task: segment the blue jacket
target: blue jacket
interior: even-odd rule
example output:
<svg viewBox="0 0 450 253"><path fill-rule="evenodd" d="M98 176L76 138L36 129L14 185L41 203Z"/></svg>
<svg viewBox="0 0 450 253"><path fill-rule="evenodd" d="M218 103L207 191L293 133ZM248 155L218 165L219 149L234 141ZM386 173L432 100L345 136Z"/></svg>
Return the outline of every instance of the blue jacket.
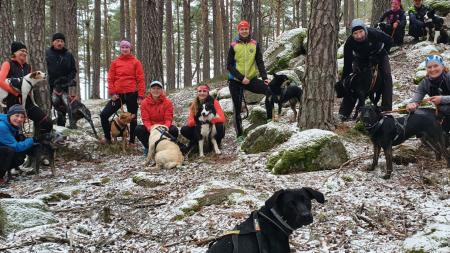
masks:
<svg viewBox="0 0 450 253"><path fill-rule="evenodd" d="M32 138L27 138L23 141L17 141L15 137L17 136L19 129L16 127L10 124L10 122L9 122L6 114L0 114L0 146L5 146L9 147L13 149L17 152L21 152L26 150L32 147L33 143L34 143Z"/></svg>

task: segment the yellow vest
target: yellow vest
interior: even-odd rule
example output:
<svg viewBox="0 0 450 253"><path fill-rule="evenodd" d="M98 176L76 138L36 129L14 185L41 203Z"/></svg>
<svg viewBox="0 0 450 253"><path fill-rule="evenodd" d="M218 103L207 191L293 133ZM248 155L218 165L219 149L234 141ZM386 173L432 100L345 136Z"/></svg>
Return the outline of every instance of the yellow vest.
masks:
<svg viewBox="0 0 450 253"><path fill-rule="evenodd" d="M257 76L257 68L255 60L256 54L257 43L255 40L251 39L248 43L244 43L240 41L233 41L231 45L235 53L236 68L239 72L250 80Z"/></svg>

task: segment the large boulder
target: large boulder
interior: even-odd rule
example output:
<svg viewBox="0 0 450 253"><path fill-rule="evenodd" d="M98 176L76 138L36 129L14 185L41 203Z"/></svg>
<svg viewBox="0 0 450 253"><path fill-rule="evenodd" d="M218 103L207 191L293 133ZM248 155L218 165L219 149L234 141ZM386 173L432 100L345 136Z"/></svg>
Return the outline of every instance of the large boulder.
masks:
<svg viewBox="0 0 450 253"><path fill-rule="evenodd" d="M280 35L269 47L264 53L263 56L266 67L269 73L275 73L280 70L287 69L290 60L300 55L305 49L304 43L307 35L307 30L304 28L297 28L292 30L287 31Z"/></svg>
<svg viewBox="0 0 450 253"><path fill-rule="evenodd" d="M230 119L233 113L233 103L231 98L227 98L229 99L223 99L219 100L219 102L225 115Z"/></svg>
<svg viewBox="0 0 450 253"><path fill-rule="evenodd" d="M427 226L424 230L406 239L403 244L403 248L404 252L437 253L450 252L450 225L446 224L432 224Z"/></svg>
<svg viewBox="0 0 450 253"><path fill-rule="evenodd" d="M217 95L217 99L221 100L222 99L231 98L231 96L230 91L228 86L222 88L218 91Z"/></svg>
<svg viewBox="0 0 450 253"><path fill-rule="evenodd" d="M247 119L243 121L244 135L248 135L248 133L258 127L267 123L267 114L265 109L261 106L254 106L250 111L249 115Z"/></svg>
<svg viewBox="0 0 450 253"><path fill-rule="evenodd" d="M436 10L439 15L444 16L445 16L450 13L450 1L448 0L428 0L427 2L431 8L432 7L435 11Z"/></svg>
<svg viewBox="0 0 450 253"><path fill-rule="evenodd" d="M269 123L264 125L259 126L253 130L249 132L243 143L241 147L244 152L249 153L257 153L267 151L284 142L285 142L295 133L296 129L295 127L289 124L278 123L274 122Z"/></svg>
<svg viewBox="0 0 450 253"><path fill-rule="evenodd" d="M290 60L288 65L289 67L289 69L294 69L300 66L304 66L306 62L306 55L300 55Z"/></svg>
<svg viewBox="0 0 450 253"><path fill-rule="evenodd" d="M245 102L248 104L258 104L265 96L265 94L259 94L255 93L245 90L244 91Z"/></svg>
<svg viewBox="0 0 450 253"><path fill-rule="evenodd" d="M415 59L419 57L422 59L422 57L425 57L431 54L438 54L443 52L445 50L439 45L433 44L433 42L428 41L424 41L416 44L411 48L411 52L407 54L407 57L411 59Z"/></svg>
<svg viewBox="0 0 450 253"><path fill-rule="evenodd" d="M7 234L22 230L28 228L44 225L56 223L58 222L57 218L50 212L48 211L47 207L42 200L34 199L0 199L0 235L6 236Z"/></svg>
<svg viewBox="0 0 450 253"><path fill-rule="evenodd" d="M283 70L276 73L279 75L286 75L289 79L290 80L292 85L300 86L301 84L301 78L303 78L304 72L299 71L301 70L286 69L287 70ZM298 66L297 68L303 68L302 66ZM300 73L301 75L301 76L299 75Z"/></svg>
<svg viewBox="0 0 450 253"><path fill-rule="evenodd" d="M335 169L348 160L348 155L344 146L339 138L339 136L332 132L323 130L313 129L302 131L297 133L290 138L289 141L279 146L273 154L268 159L267 167L273 174L286 174L296 172L302 172L322 170Z"/></svg>

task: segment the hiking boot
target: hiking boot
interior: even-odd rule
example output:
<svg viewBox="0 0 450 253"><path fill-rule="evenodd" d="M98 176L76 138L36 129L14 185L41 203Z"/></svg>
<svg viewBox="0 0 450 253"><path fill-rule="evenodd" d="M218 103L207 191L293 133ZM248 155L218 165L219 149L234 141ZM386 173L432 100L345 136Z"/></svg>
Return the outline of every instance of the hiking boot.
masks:
<svg viewBox="0 0 450 253"><path fill-rule="evenodd" d="M104 145L108 145L112 143L110 139L103 138L103 139L99 141L100 143L100 144Z"/></svg>

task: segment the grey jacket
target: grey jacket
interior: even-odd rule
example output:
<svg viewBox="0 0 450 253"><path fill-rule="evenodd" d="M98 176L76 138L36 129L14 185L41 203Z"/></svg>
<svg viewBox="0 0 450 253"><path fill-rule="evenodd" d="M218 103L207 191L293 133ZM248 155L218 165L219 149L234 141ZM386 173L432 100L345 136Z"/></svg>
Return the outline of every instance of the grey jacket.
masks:
<svg viewBox="0 0 450 253"><path fill-rule="evenodd" d="M432 89L432 85L430 80L426 77L419 83L419 84L415 91L413 96L410 102L414 102L418 103L422 101L425 96L425 95L434 96L441 95L442 97L441 104L450 104L450 94L444 94L445 92L444 93L440 92L439 93L437 89ZM450 73L446 73L444 76L444 80L443 85L445 85L446 86L448 91L450 91Z"/></svg>

